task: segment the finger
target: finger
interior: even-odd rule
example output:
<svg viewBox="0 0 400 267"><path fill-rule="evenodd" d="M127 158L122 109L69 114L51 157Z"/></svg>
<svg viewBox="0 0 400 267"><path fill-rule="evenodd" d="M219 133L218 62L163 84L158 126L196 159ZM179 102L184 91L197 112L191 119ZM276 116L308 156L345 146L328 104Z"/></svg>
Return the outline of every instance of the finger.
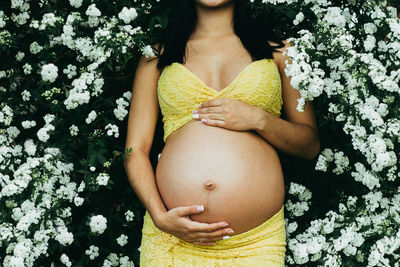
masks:
<svg viewBox="0 0 400 267"><path fill-rule="evenodd" d="M225 100L223 99L225 98L214 98L200 104L199 107L200 108L204 108L212 106L218 106L222 105Z"/></svg>
<svg viewBox="0 0 400 267"><path fill-rule="evenodd" d="M199 108L197 111L198 114L213 113L223 113L223 109L222 106L211 106L213 107Z"/></svg>
<svg viewBox="0 0 400 267"><path fill-rule="evenodd" d="M204 118L200 121L204 124L211 126L225 127L226 126L226 122L222 120L208 119Z"/></svg>
<svg viewBox="0 0 400 267"><path fill-rule="evenodd" d="M224 115L226 114L211 113L207 113L209 114L200 114L198 119L200 120L203 119L209 119L216 120L225 121L226 116Z"/></svg>
<svg viewBox="0 0 400 267"><path fill-rule="evenodd" d="M233 229L226 227L228 228L221 229L211 232L207 233L203 232L198 232L194 238L195 240L198 239L202 238L203 240L210 241L214 241L223 239L224 236L228 236L233 234L234 233Z"/></svg>
<svg viewBox="0 0 400 267"><path fill-rule="evenodd" d="M204 206L202 205L193 205L189 206L183 206L174 208L178 213L181 216L187 216L200 213L204 211Z"/></svg>
<svg viewBox="0 0 400 267"><path fill-rule="evenodd" d="M192 232L206 232L208 233L216 231L220 229L229 225L229 224L225 222L211 223L203 223L195 221L191 221L191 228Z"/></svg>

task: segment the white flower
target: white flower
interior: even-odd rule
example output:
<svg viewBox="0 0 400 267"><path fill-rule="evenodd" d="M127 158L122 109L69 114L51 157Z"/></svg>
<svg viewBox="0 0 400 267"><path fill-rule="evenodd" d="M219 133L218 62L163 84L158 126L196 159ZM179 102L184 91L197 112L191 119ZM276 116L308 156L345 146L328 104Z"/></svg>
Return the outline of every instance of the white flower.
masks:
<svg viewBox="0 0 400 267"><path fill-rule="evenodd" d="M99 17L101 16L101 12L100 11L96 6L95 4L91 4L86 11L85 14L89 16L88 19L88 23L90 27L96 27L99 23Z"/></svg>
<svg viewBox="0 0 400 267"><path fill-rule="evenodd" d="M67 68L63 70L63 73L66 74L69 79L73 78L77 73L77 71L76 73L77 67L71 64L68 64Z"/></svg>
<svg viewBox="0 0 400 267"><path fill-rule="evenodd" d="M123 97L127 99L129 102L131 100L132 92L130 91L126 91L123 95Z"/></svg>
<svg viewBox="0 0 400 267"><path fill-rule="evenodd" d="M292 222L287 225L287 229L286 229L288 233L292 233L293 232L297 229L298 225L297 222Z"/></svg>
<svg viewBox="0 0 400 267"><path fill-rule="evenodd" d="M43 15L42 19L38 28L38 29L42 31L46 29L47 26L55 27L56 26L55 23L57 20L57 19L54 13L47 13Z"/></svg>
<svg viewBox="0 0 400 267"><path fill-rule="evenodd" d="M79 130L79 128L75 125L74 124L69 127L71 137L72 136L76 136L78 134Z"/></svg>
<svg viewBox="0 0 400 267"><path fill-rule="evenodd" d="M329 25L334 25L339 28L343 28L345 26L346 22L346 18L342 15L341 10L339 7L328 7L327 10L327 12L324 18L322 19Z"/></svg>
<svg viewBox="0 0 400 267"><path fill-rule="evenodd" d="M108 181L110 177L107 173L101 173L97 176L96 180L97 184L102 185L107 185Z"/></svg>
<svg viewBox="0 0 400 267"><path fill-rule="evenodd" d="M6 104L0 112L0 123L2 123L7 126L9 126L11 123L13 119L13 112L11 108L7 105Z"/></svg>
<svg viewBox="0 0 400 267"><path fill-rule="evenodd" d="M129 103L122 98L119 98L116 100L117 104L117 108L116 108L113 110L115 117L121 121L123 121L123 120L128 113L127 108L125 107L129 106Z"/></svg>
<svg viewBox="0 0 400 267"><path fill-rule="evenodd" d="M21 124L24 129L28 129L33 127L36 126L36 122L34 120L30 121L26 120L27 121L22 121Z"/></svg>
<svg viewBox="0 0 400 267"><path fill-rule="evenodd" d="M53 83L58 76L58 67L53 64L54 63L50 63L42 66L41 74L43 81L48 81L51 83Z"/></svg>
<svg viewBox="0 0 400 267"><path fill-rule="evenodd" d="M35 41L31 43L30 46L30 52L33 54L38 54L43 48L43 47L39 45L36 41Z"/></svg>
<svg viewBox="0 0 400 267"><path fill-rule="evenodd" d="M123 234L121 234L116 240L117 242L121 247L124 246L128 243L128 236L127 236Z"/></svg>
<svg viewBox="0 0 400 267"><path fill-rule="evenodd" d="M80 8L82 5L83 0L69 0L70 5L76 8Z"/></svg>
<svg viewBox="0 0 400 267"><path fill-rule="evenodd" d="M101 16L101 12L100 11L96 6L96 4L91 4L87 9L85 13L86 15L90 16L97 17Z"/></svg>
<svg viewBox="0 0 400 267"><path fill-rule="evenodd" d="M104 232L107 227L107 219L102 215L95 215L97 216L92 216L90 219L90 224L89 222L90 229L92 233L101 234Z"/></svg>
<svg viewBox="0 0 400 267"><path fill-rule="evenodd" d="M19 61L20 61L24 58L25 54L26 53L24 53L20 51L19 51L16 56L16 60Z"/></svg>
<svg viewBox="0 0 400 267"><path fill-rule="evenodd" d="M118 126L109 123L105 126L105 130L107 130L107 135L109 136L113 136L113 134L115 138L118 138L119 134L119 131Z"/></svg>
<svg viewBox="0 0 400 267"><path fill-rule="evenodd" d="M60 258L60 260L62 263L68 267L72 266L72 263L70 261L68 256L64 253L63 253Z"/></svg>
<svg viewBox="0 0 400 267"><path fill-rule="evenodd" d="M91 245L85 252L85 254L89 256L90 259L92 260L99 256L99 248L97 246Z"/></svg>
<svg viewBox="0 0 400 267"><path fill-rule="evenodd" d="M135 215L131 210L127 210L125 213L125 217L127 222L132 222L135 216Z"/></svg>
<svg viewBox="0 0 400 267"><path fill-rule="evenodd" d="M142 54L147 58L155 56L154 52L151 46L149 45L142 47L141 50Z"/></svg>
<svg viewBox="0 0 400 267"><path fill-rule="evenodd" d="M34 156L36 152L36 146L33 141L32 139L27 139L29 140L26 140L24 144L24 148L27 154L31 156Z"/></svg>
<svg viewBox="0 0 400 267"><path fill-rule="evenodd" d="M368 35L366 40L364 42L364 47L366 51L371 51L374 47L375 49L376 41L376 40L374 36L370 35Z"/></svg>
<svg viewBox="0 0 400 267"><path fill-rule="evenodd" d="M4 15L4 11L1 10L0 13L0 28L3 28L6 24L6 20L8 20L8 18Z"/></svg>
<svg viewBox="0 0 400 267"><path fill-rule="evenodd" d="M89 124L97 118L97 114L93 109L88 115L88 116L85 121L86 121L87 124Z"/></svg>
<svg viewBox="0 0 400 267"><path fill-rule="evenodd" d="M71 232L68 232L67 228L63 227L59 227L58 232L55 238L60 244L66 246L66 245L70 245L73 241L74 240L73 235Z"/></svg>
<svg viewBox="0 0 400 267"><path fill-rule="evenodd" d="M50 134L49 136L48 131L53 130L56 128L53 125L49 124L50 125L45 125L44 127L39 129L37 133L37 136L39 140L43 142L48 142L46 141L50 138Z"/></svg>
<svg viewBox="0 0 400 267"><path fill-rule="evenodd" d="M299 12L296 16L295 20L293 22L294 25L298 25L300 22L304 20L304 14L301 12Z"/></svg>
<svg viewBox="0 0 400 267"><path fill-rule="evenodd" d="M74 204L77 206L81 206L83 204L84 200L85 199L76 195L74 198Z"/></svg>
<svg viewBox="0 0 400 267"><path fill-rule="evenodd" d="M21 94L23 101L29 101L31 96L31 93L29 91L25 90L22 92L21 93Z"/></svg>
<svg viewBox="0 0 400 267"><path fill-rule="evenodd" d="M132 8L123 7L122 11L118 14L118 18L124 21L124 23L128 24L129 23L133 20L138 16L136 9L132 7Z"/></svg>
<svg viewBox="0 0 400 267"><path fill-rule="evenodd" d="M374 34L377 30L377 28L375 24L373 23L367 23L365 24L364 25L364 29L366 34Z"/></svg>
<svg viewBox="0 0 400 267"><path fill-rule="evenodd" d="M24 74L28 75L31 74L31 73L33 69L33 68L29 63L25 63L23 66L23 68ZM22 99L25 101L26 101L28 100Z"/></svg>

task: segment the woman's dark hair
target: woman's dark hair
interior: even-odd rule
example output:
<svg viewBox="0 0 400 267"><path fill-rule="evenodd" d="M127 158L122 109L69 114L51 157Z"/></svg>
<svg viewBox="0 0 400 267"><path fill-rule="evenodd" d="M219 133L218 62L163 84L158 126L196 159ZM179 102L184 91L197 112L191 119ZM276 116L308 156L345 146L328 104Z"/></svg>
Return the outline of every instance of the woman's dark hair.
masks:
<svg viewBox="0 0 400 267"><path fill-rule="evenodd" d="M174 62L183 63L183 59L186 58L185 50L187 41L194 30L197 22L197 13L195 4L195 0L170 0L171 6L166 29L163 31L161 40L159 44L159 51L163 46L163 53L159 55L159 60L157 67L161 70L166 66ZM252 57L253 61L265 58L273 58L272 54L276 48L280 48L284 46L282 40L284 37L275 33L272 28L268 25L258 16L254 16L251 11L249 1L237 0L233 0L234 6L233 24L235 33L240 39L242 43ZM278 46L273 46L269 45L268 40L278 44Z"/></svg>

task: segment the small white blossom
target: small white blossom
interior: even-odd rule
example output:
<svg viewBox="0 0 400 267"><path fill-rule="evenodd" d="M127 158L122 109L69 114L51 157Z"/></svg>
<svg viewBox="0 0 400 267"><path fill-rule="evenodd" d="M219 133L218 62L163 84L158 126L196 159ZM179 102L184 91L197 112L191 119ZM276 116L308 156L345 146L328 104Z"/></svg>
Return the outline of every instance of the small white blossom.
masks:
<svg viewBox="0 0 400 267"><path fill-rule="evenodd" d="M122 20L127 24L134 20L138 15L136 9L132 7L132 8L123 7L123 8L119 14L118 13L118 18Z"/></svg>
<svg viewBox="0 0 400 267"><path fill-rule="evenodd" d="M124 246L128 243L128 236L127 236L123 234L121 234L116 240L117 242L121 247Z"/></svg>
<svg viewBox="0 0 400 267"><path fill-rule="evenodd" d="M72 136L77 136L78 132L79 132L79 128L75 125L74 124L69 127L71 137Z"/></svg>
<svg viewBox="0 0 400 267"><path fill-rule="evenodd" d="M89 256L90 259L92 260L99 256L99 248L97 246L91 245L85 252L85 254Z"/></svg>
<svg viewBox="0 0 400 267"><path fill-rule="evenodd" d="M97 176L96 180L97 184L102 185L107 185L108 181L110 177L107 173L101 173Z"/></svg>
<svg viewBox="0 0 400 267"><path fill-rule="evenodd" d="M127 222L132 222L135 216L135 215L131 210L127 210L125 213L125 217Z"/></svg>
<svg viewBox="0 0 400 267"><path fill-rule="evenodd" d="M52 63L44 65L43 64L41 74L43 81L48 81L51 83L53 83L58 76L58 67L56 66Z"/></svg>
<svg viewBox="0 0 400 267"><path fill-rule="evenodd" d="M80 8L82 5L83 0L69 0L70 5L76 8Z"/></svg>
<svg viewBox="0 0 400 267"><path fill-rule="evenodd" d="M142 47L141 50L142 54L147 58L155 56L154 52L151 46L149 45Z"/></svg>
<svg viewBox="0 0 400 267"><path fill-rule="evenodd" d="M97 118L97 114L96 111L92 110L88 115L88 116L85 121L86 121L87 124L89 124Z"/></svg>
<svg viewBox="0 0 400 267"><path fill-rule="evenodd" d="M90 224L89 222L90 229L92 233L101 234L104 232L107 227L107 219L102 215L95 215L97 216L92 216L90 219Z"/></svg>

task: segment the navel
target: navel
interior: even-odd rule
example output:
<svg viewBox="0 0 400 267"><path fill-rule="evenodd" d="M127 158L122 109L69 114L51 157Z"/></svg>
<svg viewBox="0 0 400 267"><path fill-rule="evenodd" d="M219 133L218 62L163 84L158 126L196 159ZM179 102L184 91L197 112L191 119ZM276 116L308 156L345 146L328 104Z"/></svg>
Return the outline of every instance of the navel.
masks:
<svg viewBox="0 0 400 267"><path fill-rule="evenodd" d="M210 191L215 189L216 188L216 184L215 182L211 180L207 180L204 184L204 188L207 190L211 190Z"/></svg>

